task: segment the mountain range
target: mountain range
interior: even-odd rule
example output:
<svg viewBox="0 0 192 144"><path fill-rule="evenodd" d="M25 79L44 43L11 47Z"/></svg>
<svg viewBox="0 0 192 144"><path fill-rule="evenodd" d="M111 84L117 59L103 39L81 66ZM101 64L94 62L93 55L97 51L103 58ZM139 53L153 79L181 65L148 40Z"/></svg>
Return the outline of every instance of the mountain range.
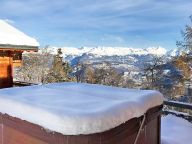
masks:
<svg viewBox="0 0 192 144"><path fill-rule="evenodd" d="M89 55L89 54L97 56L119 56L136 55L140 56L143 55L152 55L161 56L165 55L170 56L174 56L178 55L178 52L180 52L176 49L167 51L165 48L158 46L160 47L137 48L127 47L79 47L81 48L73 47L61 47L64 58L65 57L70 55L71 56L81 56L85 54ZM60 48L60 47L49 47L48 49L53 53L57 53L57 49Z"/></svg>
<svg viewBox="0 0 192 144"><path fill-rule="evenodd" d="M162 47L151 47L143 49L141 48L118 47L83 47L79 48L73 47L61 47L61 48L63 55L64 60L69 62L70 63L72 67L76 67L79 64L85 64L90 66L94 68L98 68L110 66L115 69L120 73L124 73L124 75L130 78L137 79L137 82L138 81L142 80L143 70L144 66L148 63L152 62L154 56L157 57L162 57L163 55L165 61L170 59L170 58L174 56L179 55L179 51L178 50L174 50L168 51L164 48ZM49 51L53 54L57 54L57 51L59 47L48 47L48 51Z"/></svg>

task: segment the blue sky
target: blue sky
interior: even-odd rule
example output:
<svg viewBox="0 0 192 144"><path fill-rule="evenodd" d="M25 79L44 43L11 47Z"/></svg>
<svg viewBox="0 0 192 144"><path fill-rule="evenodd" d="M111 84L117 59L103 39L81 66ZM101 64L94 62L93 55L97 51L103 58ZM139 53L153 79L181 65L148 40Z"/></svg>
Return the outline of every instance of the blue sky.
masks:
<svg viewBox="0 0 192 144"><path fill-rule="evenodd" d="M59 46L73 46L77 47L86 46L121 46L143 48L153 46L161 46L171 50L176 47L175 42L181 39L181 31L189 21L189 17L192 13L192 0L54 0L0 0L0 19L6 19L16 27L29 35L38 39L42 47L46 45Z"/></svg>

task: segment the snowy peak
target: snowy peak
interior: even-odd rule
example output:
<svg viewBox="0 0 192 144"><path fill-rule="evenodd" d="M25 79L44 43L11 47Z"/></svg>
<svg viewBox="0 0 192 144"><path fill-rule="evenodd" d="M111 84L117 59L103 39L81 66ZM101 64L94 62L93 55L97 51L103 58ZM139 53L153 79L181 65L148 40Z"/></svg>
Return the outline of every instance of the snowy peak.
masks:
<svg viewBox="0 0 192 144"><path fill-rule="evenodd" d="M120 47L84 47L80 48L70 47L62 47L63 54L66 56L67 55L82 56L84 54L90 54L98 56L113 56L117 55L117 56L134 55L149 55L147 54L162 56L160 55L164 55L168 52L167 51L165 48L159 47L151 47L144 49L138 48ZM56 53L56 52L58 48L56 47L49 48Z"/></svg>
<svg viewBox="0 0 192 144"><path fill-rule="evenodd" d="M167 51L165 48L161 47L150 47L145 50L150 54L159 55L164 55L168 52Z"/></svg>

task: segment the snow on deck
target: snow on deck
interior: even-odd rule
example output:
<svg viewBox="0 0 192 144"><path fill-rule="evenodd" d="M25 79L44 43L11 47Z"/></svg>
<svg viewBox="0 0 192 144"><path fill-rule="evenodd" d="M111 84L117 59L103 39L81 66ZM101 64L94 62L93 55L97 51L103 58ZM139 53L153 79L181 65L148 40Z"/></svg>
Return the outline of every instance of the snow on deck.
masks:
<svg viewBox="0 0 192 144"><path fill-rule="evenodd" d="M69 135L88 134L94 133L101 132L111 129L125 122L130 119L135 117L139 117L145 113L148 109L163 103L163 98L162 94L156 91L150 90L141 90L120 88L98 85L79 83L59 83L55 84L39 85L33 86L16 88L0 89L0 113L6 113L10 115L42 126L47 129Z"/></svg>
<svg viewBox="0 0 192 144"><path fill-rule="evenodd" d="M189 122L184 119L177 117L173 115L168 115L164 117L162 117L161 130L161 144L192 144L192 123Z"/></svg>
<svg viewBox="0 0 192 144"><path fill-rule="evenodd" d="M0 19L0 44L10 45L14 45L29 46L39 46L39 44L35 39L28 36L12 26L3 20Z"/></svg>

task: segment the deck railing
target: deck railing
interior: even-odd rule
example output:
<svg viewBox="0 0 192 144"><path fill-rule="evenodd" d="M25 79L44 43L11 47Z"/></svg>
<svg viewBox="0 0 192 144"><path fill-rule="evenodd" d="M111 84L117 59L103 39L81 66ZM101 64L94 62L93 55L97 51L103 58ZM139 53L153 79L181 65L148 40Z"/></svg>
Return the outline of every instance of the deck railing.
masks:
<svg viewBox="0 0 192 144"><path fill-rule="evenodd" d="M165 100L164 103L163 114L171 114L175 115L179 117L181 117L191 122L192 122L192 104L181 102L175 101L171 101Z"/></svg>
<svg viewBox="0 0 192 144"><path fill-rule="evenodd" d="M38 84L26 82L16 81L14 81L13 84L14 87L18 87L29 86L36 85Z"/></svg>

